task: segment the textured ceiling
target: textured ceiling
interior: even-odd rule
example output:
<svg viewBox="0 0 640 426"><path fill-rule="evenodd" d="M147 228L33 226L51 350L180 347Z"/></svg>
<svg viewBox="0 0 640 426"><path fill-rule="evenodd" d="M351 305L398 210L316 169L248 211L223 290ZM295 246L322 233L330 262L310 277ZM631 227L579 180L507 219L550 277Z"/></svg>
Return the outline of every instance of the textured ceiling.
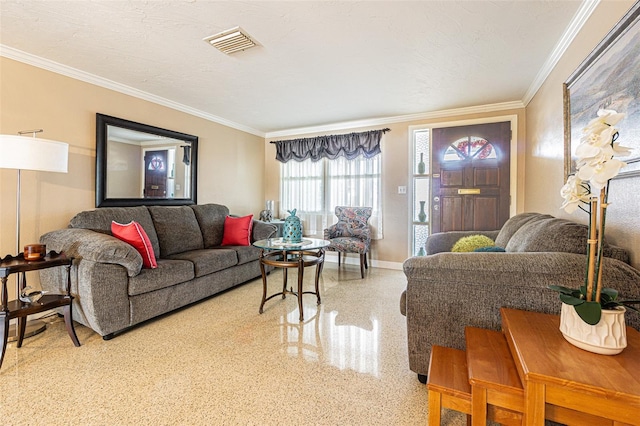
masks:
<svg viewBox="0 0 640 426"><path fill-rule="evenodd" d="M4 46L89 73L263 133L352 121L390 117L522 100L581 5L579 1L558 0L534 1L255 1L106 1L0 0L0 43ZM202 38L239 25L262 45L228 57L204 42Z"/></svg>

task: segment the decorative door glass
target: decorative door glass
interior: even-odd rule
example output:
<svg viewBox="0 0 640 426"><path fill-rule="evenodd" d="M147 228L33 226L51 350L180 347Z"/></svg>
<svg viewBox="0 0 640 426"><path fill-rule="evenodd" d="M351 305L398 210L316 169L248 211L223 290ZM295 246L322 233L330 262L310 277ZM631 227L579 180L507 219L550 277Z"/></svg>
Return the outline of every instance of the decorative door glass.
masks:
<svg viewBox="0 0 640 426"><path fill-rule="evenodd" d="M413 147L412 154L413 160L412 191L410 199L412 204L410 209L411 219L411 242L410 246L411 255L424 255L424 249L427 237L429 233L430 185L431 176L430 169L430 129L422 129L414 131L413 136Z"/></svg>

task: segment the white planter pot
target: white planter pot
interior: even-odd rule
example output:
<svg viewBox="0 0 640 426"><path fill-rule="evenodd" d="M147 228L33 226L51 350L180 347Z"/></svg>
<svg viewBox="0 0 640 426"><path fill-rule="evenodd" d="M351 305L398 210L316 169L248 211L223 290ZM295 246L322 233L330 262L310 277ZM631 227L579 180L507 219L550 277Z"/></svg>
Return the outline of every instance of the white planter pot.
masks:
<svg viewBox="0 0 640 426"><path fill-rule="evenodd" d="M626 327L624 319L625 307L619 307L614 310L602 310L602 316L597 325L590 325L584 322L576 312L573 306L562 303L562 308L560 318L560 330L567 341L572 344L582 349L595 353L607 355L614 355L620 353L627 346L626 331Z"/></svg>

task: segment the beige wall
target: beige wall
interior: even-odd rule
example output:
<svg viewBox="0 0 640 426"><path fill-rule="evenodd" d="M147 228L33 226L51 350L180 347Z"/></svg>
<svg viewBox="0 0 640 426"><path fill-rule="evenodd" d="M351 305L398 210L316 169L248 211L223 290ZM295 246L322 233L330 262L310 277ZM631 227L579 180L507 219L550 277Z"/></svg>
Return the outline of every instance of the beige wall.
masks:
<svg viewBox="0 0 640 426"><path fill-rule="evenodd" d="M0 134L11 134L36 128L44 128L40 137L69 143L69 172L65 174L22 171L22 201L21 208L22 232L21 241L22 245L38 241L40 235L50 230L66 227L71 217L81 211L95 208L95 116L96 112L199 136L198 203L218 203L227 205L234 214L258 214L264 205L263 181L264 177L264 142L263 138L165 107L12 60L0 56ZM16 170L0 170L0 255L15 254Z"/></svg>
<svg viewBox="0 0 640 426"><path fill-rule="evenodd" d="M599 5L568 49L536 95L526 108L527 120L526 180L525 185L525 210L546 213L586 223L587 215L580 212L569 215L559 209L562 202L559 191L564 182L563 158L564 154L563 129L563 109L562 84L588 55L632 5L634 1L604 1ZM640 266L640 210L639 177L612 181L609 200L612 204L607 213L607 237L609 241L632 251L632 262L636 267ZM622 134L620 141L625 138Z"/></svg>
<svg viewBox="0 0 640 426"><path fill-rule="evenodd" d="M132 144L112 141L108 141L107 146L107 172L106 186L107 198L140 198L143 192L142 173L145 170L141 167L142 155L142 150L140 146Z"/></svg>
<svg viewBox="0 0 640 426"><path fill-rule="evenodd" d="M323 135L365 131L387 127L392 130L384 135L381 142L382 156L382 194L384 239L373 241L371 257L374 265L393 267L398 267L409 255L409 205L410 201L409 194L398 194L397 186L408 186L410 173L409 152L411 145L409 128L415 126L428 126L440 123L450 125L469 120L486 119L490 121L492 117L516 116L518 125L517 135L517 150L511 154L516 156L518 165L518 175L524 174L524 136L525 122L524 109L518 109L488 113L442 117L426 120L401 122L388 125L380 125L364 128L349 128L320 133ZM268 199L279 200L279 177L280 169L279 162L275 160L275 145L270 143L271 140L284 140L299 137L311 137L319 134L303 134L265 140L265 194ZM515 211L522 211L525 202L519 198ZM522 193L524 186L520 185L517 190ZM518 176L517 182L523 182L522 176Z"/></svg>
<svg viewBox="0 0 640 426"><path fill-rule="evenodd" d="M200 136L198 203L216 202L228 205L232 212L239 214L257 213L264 208L265 199L279 199L279 165L275 159L275 147L267 140L184 113L4 58L0 58L1 85L0 132L10 134L33 128L45 128L42 137L69 142L70 146L69 174L23 172L23 243L34 242L44 232L65 226L70 218L79 211L94 208L95 150L95 113L98 112ZM559 208L561 201L558 192L563 183L562 83L634 2L628 0L602 2L527 108L521 109L444 117L361 128L346 128L323 133L342 133L390 127L391 131L383 136L383 191L384 239L375 242L372 254L373 262L400 264L409 255L409 195L397 195L397 186L409 185L409 127L445 123L451 125L468 120L513 115L517 116L517 149L511 154L517 157L516 204L512 212L535 211L566 216ZM620 246L635 250L633 260L636 267L640 262L640 197L635 196L638 182L636 178L614 181L608 220L608 238ZM14 253L15 193L15 171L0 170L0 253ZM585 221L585 217L575 214L570 219ZM302 134L279 139L314 136Z"/></svg>

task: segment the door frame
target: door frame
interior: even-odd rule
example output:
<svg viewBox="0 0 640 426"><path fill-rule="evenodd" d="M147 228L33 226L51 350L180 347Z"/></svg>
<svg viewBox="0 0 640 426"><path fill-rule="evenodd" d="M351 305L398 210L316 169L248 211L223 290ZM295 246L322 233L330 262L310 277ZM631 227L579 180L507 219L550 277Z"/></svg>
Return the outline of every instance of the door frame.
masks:
<svg viewBox="0 0 640 426"><path fill-rule="evenodd" d="M518 114L508 114L510 115L495 116L473 119L457 120L429 123L422 125L413 125L408 127L408 135L409 139L408 148L408 162L409 166L408 175L409 179L407 203L408 203L408 211L413 215L414 183L413 175L414 149L414 132L416 131L437 128L496 123L510 121L511 134L510 149L511 149L510 168L510 187L509 192L511 199L509 209L510 218L518 212L518 204L520 200L518 197L518 193L524 190L524 178L521 183L518 179L518 160L525 155L519 152L518 147ZM409 256L413 251L413 222L411 217L408 221L408 240L407 238ZM431 138L429 148L433 148ZM430 151L429 158L431 162L432 156Z"/></svg>

